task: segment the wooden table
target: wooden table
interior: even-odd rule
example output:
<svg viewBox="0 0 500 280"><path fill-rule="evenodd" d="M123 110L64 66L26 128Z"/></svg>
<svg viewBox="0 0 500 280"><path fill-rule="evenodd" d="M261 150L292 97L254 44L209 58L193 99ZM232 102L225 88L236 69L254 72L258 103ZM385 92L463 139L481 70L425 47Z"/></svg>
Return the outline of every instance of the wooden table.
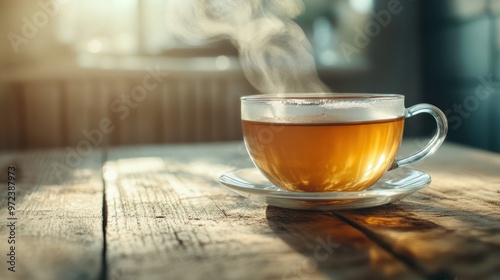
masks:
<svg viewBox="0 0 500 280"><path fill-rule="evenodd" d="M335 212L312 212L289 210L264 205L239 196L223 187L217 179L221 173L237 167L251 166L242 143L219 143L211 144L144 146L89 150L82 156L62 149L7 153L0 155L1 202L0 215L0 279L290 279L500 279L500 155L447 143L433 157L413 167L431 174L433 181L428 187L398 202L370 209ZM15 167L15 204L15 209L8 210L8 166ZM402 152L415 149L424 142L406 139ZM15 252L15 263L8 263L12 257ZM14 265L15 273L7 270Z"/></svg>

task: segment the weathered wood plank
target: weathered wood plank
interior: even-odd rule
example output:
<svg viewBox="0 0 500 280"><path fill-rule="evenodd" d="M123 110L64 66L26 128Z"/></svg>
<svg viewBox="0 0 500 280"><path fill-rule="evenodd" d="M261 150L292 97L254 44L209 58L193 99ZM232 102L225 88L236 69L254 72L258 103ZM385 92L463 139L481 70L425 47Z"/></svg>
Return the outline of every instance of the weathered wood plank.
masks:
<svg viewBox="0 0 500 280"><path fill-rule="evenodd" d="M103 174L106 186L108 279L115 279L236 279L315 279L376 278L499 279L500 220L498 199L500 194L499 155L447 144L433 157L415 167L430 173L435 181L426 189L394 204L365 210L336 212L302 212L263 206L229 192L217 183L217 175L231 168L251 165L241 144L215 144L156 147L124 148L111 150ZM10 163L17 167L16 219L16 268L17 272L7 274L7 262L1 262L0 275L12 279L94 279L101 277L102 247L102 187L100 171L101 160L99 150L94 150L90 156L84 156L68 170L58 165L60 173L54 172L55 162L64 163L68 158L67 151L53 150L0 155L0 167L4 170ZM6 200L7 192L2 192L0 220L7 221ZM8 240L9 232L5 226L0 231L0 240ZM402 150L408 150L418 142L406 142ZM1 256L8 249L6 241L0 248Z"/></svg>
<svg viewBox="0 0 500 280"><path fill-rule="evenodd" d="M439 279L500 279L500 155L454 145L447 143L435 155L424 162L417 164L415 168L428 172L433 178L432 184L423 190L391 205L365 210L344 212L337 214L370 235L381 244L429 276ZM406 143L402 150L408 151L421 143L412 141Z"/></svg>
<svg viewBox="0 0 500 280"><path fill-rule="evenodd" d="M217 176L233 167L251 166L243 146L226 144L198 145L123 148L110 150L104 169L107 222L106 232L107 248L108 278L113 279L294 279L398 278L420 279L422 274L397 259L360 231L330 213L303 212L281 209L258 204L230 192L218 183Z"/></svg>
<svg viewBox="0 0 500 280"><path fill-rule="evenodd" d="M65 150L46 150L18 153L0 154L0 179L2 187L0 194L0 264L0 279L100 279L103 247L102 212L103 191L101 172L101 151L94 151L87 156L81 158L81 162L71 159L72 165L66 162L68 154ZM7 208L7 166L15 166L16 189L15 200L15 216L9 215ZM15 273L8 270L11 264L7 263L10 258L10 246L15 246ZM6 225L11 222L15 222L15 231L13 234ZM8 244L10 236L14 236L15 243ZM7 220L13 217L17 220Z"/></svg>

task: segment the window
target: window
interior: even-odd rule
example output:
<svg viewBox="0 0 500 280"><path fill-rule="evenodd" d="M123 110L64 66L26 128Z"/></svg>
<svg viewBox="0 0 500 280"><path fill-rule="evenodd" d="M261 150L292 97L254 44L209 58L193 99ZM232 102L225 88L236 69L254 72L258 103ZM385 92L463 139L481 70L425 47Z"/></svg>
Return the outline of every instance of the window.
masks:
<svg viewBox="0 0 500 280"><path fill-rule="evenodd" d="M82 53L126 55L134 54L153 55L180 55L184 56L197 55L236 55L236 51L229 42L225 41L195 47L185 44L177 39L169 30L166 24L166 0L87 0L85 1L70 1L62 7L55 31L55 36L58 42L70 46L75 52ZM353 25L362 27L369 18L369 13L373 8L373 0L343 0L339 1L319 0L305 0L305 12L294 20L302 27L313 47L319 67L328 67L350 63L351 58L344 55L340 46L342 42L353 45L352 39L355 35ZM367 50L362 47L353 59L355 63L364 60Z"/></svg>

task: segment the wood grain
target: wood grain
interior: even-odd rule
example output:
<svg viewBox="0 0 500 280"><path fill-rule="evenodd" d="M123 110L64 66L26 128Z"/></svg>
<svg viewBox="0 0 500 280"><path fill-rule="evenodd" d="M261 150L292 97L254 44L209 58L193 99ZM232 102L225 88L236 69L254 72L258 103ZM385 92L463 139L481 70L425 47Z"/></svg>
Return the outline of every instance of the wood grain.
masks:
<svg viewBox="0 0 500 280"><path fill-rule="evenodd" d="M416 168L428 172L433 178L432 184L423 190L401 201L385 206L366 210L352 211L335 214L366 233L383 246L429 277L436 279L500 279L500 155L448 143L433 156L421 163L416 164ZM402 150L418 149L420 143L416 141L409 141Z"/></svg>
<svg viewBox="0 0 500 280"><path fill-rule="evenodd" d="M102 224L102 205L101 152L96 150L82 159L80 164L64 166L67 154L64 150L46 150L20 153L5 153L0 156L0 179L2 186L0 194L0 220L2 225L0 229L0 279L97 279L101 276L103 243ZM6 205L7 189L7 167L13 165L16 169L16 197L15 202L16 214L15 251L16 257L15 272L8 271L7 255L12 244L6 243L11 231L6 227L8 214Z"/></svg>
<svg viewBox="0 0 500 280"><path fill-rule="evenodd" d="M252 166L241 143L232 145L225 144L127 148L111 149L104 170L107 210L107 225L106 229L108 274L110 279L296 279L398 278L419 279L423 276L398 259L360 231L330 213L292 211L258 204L229 192L218 183L217 178L221 173L235 167Z"/></svg>
<svg viewBox="0 0 500 280"><path fill-rule="evenodd" d="M447 143L432 157L413 167L429 173L434 180L428 187L400 201L388 205L365 210L330 212L293 211L264 205L236 195L219 184L217 179L220 174L231 169L252 166L242 142L188 145L136 146L109 149L105 151L96 149L67 168L56 164L68 161L68 152L64 150L37 150L20 153L4 153L0 155L0 171L11 165L16 166L17 197L16 201L18 230L16 234L17 273L7 273L6 261L0 260L0 275L2 279L325 279L500 279L500 174L500 155ZM0 255L6 256L8 229L4 225L0 231ZM421 146L425 142L410 139L404 143L401 154L405 154ZM0 222L8 221L5 203L7 192L1 191ZM6 172L0 179L5 186Z"/></svg>

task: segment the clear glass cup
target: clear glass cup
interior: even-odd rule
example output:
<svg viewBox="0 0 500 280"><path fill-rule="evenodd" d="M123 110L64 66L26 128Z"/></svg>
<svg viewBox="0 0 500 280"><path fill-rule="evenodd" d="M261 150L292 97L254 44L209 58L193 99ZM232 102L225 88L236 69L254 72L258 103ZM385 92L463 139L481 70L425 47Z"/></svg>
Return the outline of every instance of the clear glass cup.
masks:
<svg viewBox="0 0 500 280"><path fill-rule="evenodd" d="M314 94L270 94L246 96L241 98L241 115L244 141L249 154L256 167L274 184L284 190L304 192L343 191L359 191L370 187L388 170L416 162L434 153L444 141L447 131L447 120L443 112L433 105L427 104L419 104L408 108L404 108L404 96L397 94L338 94L328 93ZM430 113L436 121L437 128L433 137L423 149L407 157L395 159L402 140L405 119L421 113Z"/></svg>

